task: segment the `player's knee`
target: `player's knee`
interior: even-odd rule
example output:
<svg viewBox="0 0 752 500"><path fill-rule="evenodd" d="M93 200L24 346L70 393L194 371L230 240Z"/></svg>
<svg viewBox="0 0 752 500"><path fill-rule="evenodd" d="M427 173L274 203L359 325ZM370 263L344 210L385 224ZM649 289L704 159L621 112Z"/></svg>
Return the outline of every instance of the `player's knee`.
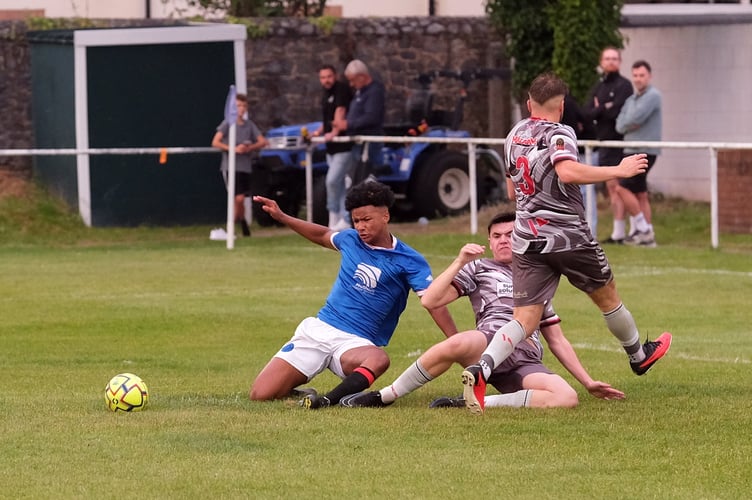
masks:
<svg viewBox="0 0 752 500"><path fill-rule="evenodd" d="M577 406L579 402L577 393L574 389L568 386L557 391L557 398L558 406L566 408L573 408Z"/></svg>
<svg viewBox="0 0 752 500"><path fill-rule="evenodd" d="M250 389L249 394L249 399L252 401L266 401L276 399L280 397L275 391L270 388L265 388L262 386L258 386L255 384L253 384Z"/></svg>
<svg viewBox="0 0 752 500"><path fill-rule="evenodd" d="M389 357L385 352L380 350L379 354L375 356L372 360L373 364L371 368L376 376L379 376L385 372L386 372L390 365L391 361Z"/></svg>

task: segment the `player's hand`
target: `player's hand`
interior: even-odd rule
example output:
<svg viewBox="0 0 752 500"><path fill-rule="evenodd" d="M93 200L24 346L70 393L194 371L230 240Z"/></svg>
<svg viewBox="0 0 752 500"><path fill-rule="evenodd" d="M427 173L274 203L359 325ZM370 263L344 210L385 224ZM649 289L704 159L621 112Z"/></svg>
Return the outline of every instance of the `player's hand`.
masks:
<svg viewBox="0 0 752 500"><path fill-rule="evenodd" d="M263 206L260 207L274 219L279 221L285 214L281 210L278 205L276 201L268 198L256 195L252 198L254 202L259 203Z"/></svg>
<svg viewBox="0 0 752 500"><path fill-rule="evenodd" d="M461 249L458 258L464 263L470 262L479 258L482 257L485 252L485 246L474 243L466 243Z"/></svg>
<svg viewBox="0 0 752 500"><path fill-rule="evenodd" d="M591 395L598 398L608 400L618 400L625 399L625 394L622 392L612 387L607 383L599 381L593 381L587 388Z"/></svg>
<svg viewBox="0 0 752 500"><path fill-rule="evenodd" d="M647 154L639 153L624 157L618 166L620 177L625 178L629 178L645 172L648 166Z"/></svg>

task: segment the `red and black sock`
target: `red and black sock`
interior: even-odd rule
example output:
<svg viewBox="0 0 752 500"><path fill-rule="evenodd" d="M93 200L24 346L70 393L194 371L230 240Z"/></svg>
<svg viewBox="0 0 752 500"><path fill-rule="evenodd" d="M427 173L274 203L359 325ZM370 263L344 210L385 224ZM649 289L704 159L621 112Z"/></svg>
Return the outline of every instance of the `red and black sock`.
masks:
<svg viewBox="0 0 752 500"><path fill-rule="evenodd" d="M349 375L337 386L331 391L325 395L330 401L332 405L339 403L340 399L348 395L363 391L372 385L376 378L375 374L368 368L360 366Z"/></svg>

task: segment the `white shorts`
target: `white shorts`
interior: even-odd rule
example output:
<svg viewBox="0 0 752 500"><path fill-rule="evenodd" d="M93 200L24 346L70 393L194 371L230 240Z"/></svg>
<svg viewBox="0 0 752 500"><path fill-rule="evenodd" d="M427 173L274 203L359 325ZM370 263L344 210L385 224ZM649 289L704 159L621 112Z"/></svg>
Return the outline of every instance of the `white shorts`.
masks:
<svg viewBox="0 0 752 500"><path fill-rule="evenodd" d="M299 324L292 338L274 356L285 361L302 373L307 376L309 381L327 368L341 378L345 377L341 366L340 359L345 352L355 348L367 346L376 346L371 341L343 331L333 327L315 317L307 317Z"/></svg>

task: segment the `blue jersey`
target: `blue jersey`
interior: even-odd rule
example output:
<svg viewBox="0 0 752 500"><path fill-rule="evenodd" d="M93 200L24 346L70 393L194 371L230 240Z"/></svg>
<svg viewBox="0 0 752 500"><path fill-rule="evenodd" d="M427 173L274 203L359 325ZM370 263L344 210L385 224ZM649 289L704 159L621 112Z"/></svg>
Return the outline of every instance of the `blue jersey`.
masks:
<svg viewBox="0 0 752 500"><path fill-rule="evenodd" d="M396 328L399 317L405 308L410 289L420 292L426 289L432 281L431 271L426 259L413 249L395 238L394 247L390 249L370 247L362 241L355 230L348 230L334 234L331 241L341 254L340 270L325 304L317 315L319 319L334 327L357 336L368 339L378 346L387 346Z"/></svg>

